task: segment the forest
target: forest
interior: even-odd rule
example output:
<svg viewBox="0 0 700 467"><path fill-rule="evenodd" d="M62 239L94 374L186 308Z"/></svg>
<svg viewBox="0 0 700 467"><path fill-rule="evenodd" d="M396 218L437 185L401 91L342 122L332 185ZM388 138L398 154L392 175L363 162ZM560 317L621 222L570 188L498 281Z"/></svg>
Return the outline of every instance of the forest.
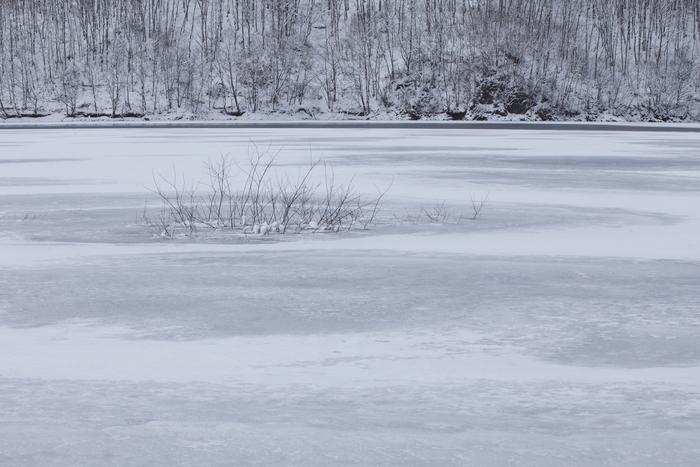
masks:
<svg viewBox="0 0 700 467"><path fill-rule="evenodd" d="M219 114L227 116L288 114L303 118L371 118L379 116L400 119L442 118L463 119L593 120L608 118L643 121L700 121L700 0L0 0L0 118L28 117L59 113L69 117L129 117L189 115L196 119Z"/></svg>

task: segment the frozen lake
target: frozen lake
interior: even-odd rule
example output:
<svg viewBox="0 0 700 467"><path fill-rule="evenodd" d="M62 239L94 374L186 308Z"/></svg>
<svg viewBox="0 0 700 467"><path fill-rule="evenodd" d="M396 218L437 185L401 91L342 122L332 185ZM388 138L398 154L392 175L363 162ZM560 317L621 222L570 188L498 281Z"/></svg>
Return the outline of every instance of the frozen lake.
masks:
<svg viewBox="0 0 700 467"><path fill-rule="evenodd" d="M5 466L493 466L696 466L700 455L700 203L700 132L388 128L276 128L0 129L0 465ZM152 191L154 175L176 172L196 181L202 178L204 162L227 154L243 162L252 143L277 152L278 170L294 173L312 157L324 157L339 180L351 180L366 193L390 186L375 226L333 234L309 233L232 238L203 232L194 238L155 239L141 218L145 206L159 205ZM444 203L451 216L437 224L418 214ZM471 198L487 200L481 219L472 220Z"/></svg>

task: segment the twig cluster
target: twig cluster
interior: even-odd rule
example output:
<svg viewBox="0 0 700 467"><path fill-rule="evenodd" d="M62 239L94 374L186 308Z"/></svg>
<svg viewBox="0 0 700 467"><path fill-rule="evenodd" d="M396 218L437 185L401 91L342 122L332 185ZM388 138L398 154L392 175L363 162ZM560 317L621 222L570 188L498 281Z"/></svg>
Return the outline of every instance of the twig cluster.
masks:
<svg viewBox="0 0 700 467"><path fill-rule="evenodd" d="M393 214L395 221L402 223L417 224L424 222L438 224L444 224L453 223L458 224L466 217L472 220L477 220L481 218L485 207L489 199L489 193L485 196L476 196L469 192L469 213L460 215L455 219L454 212L454 208L448 205L445 200L437 200L435 204L429 207L421 206L417 212L412 213L407 210L403 216Z"/></svg>
<svg viewBox="0 0 700 467"><path fill-rule="evenodd" d="M481 218L483 211L484 207L489 199L490 193L489 193L484 197L478 197L469 193L470 200L472 211L473 216L471 218L472 220L476 220Z"/></svg>
<svg viewBox="0 0 700 467"><path fill-rule="evenodd" d="M421 207L420 212L429 222L434 223L446 223L452 216L452 210L446 204L445 200L441 201L436 201L435 206L429 208ZM461 215L457 223L460 221L462 216Z"/></svg>
<svg viewBox="0 0 700 467"><path fill-rule="evenodd" d="M154 188L149 189L163 202L158 215L150 215L146 205L142 217L154 235L166 238L196 235L200 229L222 229L235 230L241 233L266 235L280 233L309 231L314 232L338 232L357 227L365 229L376 220L383 199L389 188L382 190L378 188L376 196L368 196L357 191L351 179L347 184L336 181L332 166L321 159L311 159L309 165L298 170L296 176L277 172L275 165L276 154L253 145L245 165L241 165L225 154L218 160L205 163L206 183L187 183L184 177L173 168L172 178L153 174ZM320 182L316 172L322 172Z"/></svg>

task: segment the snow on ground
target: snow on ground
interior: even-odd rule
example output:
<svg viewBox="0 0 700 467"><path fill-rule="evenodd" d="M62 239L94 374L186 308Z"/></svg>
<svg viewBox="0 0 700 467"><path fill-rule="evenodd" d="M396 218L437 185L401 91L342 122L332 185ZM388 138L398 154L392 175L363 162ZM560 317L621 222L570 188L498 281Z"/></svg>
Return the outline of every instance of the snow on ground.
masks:
<svg viewBox="0 0 700 467"><path fill-rule="evenodd" d="M700 133L391 129L375 126L364 129L275 128L1 129L0 138L0 465L7 466L330 466L504 466L694 466L700 452ZM146 202L156 206L152 175L176 172L198 179L204 161L224 153L244 160L251 141L279 152L278 163L292 173L314 155L332 162L337 179L354 177L359 189L369 191L392 184L377 225L366 231L240 238L209 234L171 241L151 238L140 217ZM444 201L453 214L445 224L407 222L407 217ZM481 220L470 220L470 196L489 197Z"/></svg>

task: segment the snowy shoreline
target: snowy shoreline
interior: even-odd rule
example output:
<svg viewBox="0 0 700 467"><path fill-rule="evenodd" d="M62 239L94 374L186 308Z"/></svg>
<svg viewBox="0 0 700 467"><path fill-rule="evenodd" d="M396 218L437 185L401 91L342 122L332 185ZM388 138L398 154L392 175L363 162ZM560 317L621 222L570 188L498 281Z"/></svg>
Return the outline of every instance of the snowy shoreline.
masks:
<svg viewBox="0 0 700 467"><path fill-rule="evenodd" d="M180 128L187 129L201 128L206 129L298 129L385 129L488 130L590 131L625 132L700 132L700 123L619 122L530 122L498 121L397 121L375 120L204 120L169 120L145 121L140 119L111 121L107 120L93 121L87 120L39 122L22 121L17 123L0 120L0 130L51 129L70 129L74 128L87 129L149 128L154 129Z"/></svg>

